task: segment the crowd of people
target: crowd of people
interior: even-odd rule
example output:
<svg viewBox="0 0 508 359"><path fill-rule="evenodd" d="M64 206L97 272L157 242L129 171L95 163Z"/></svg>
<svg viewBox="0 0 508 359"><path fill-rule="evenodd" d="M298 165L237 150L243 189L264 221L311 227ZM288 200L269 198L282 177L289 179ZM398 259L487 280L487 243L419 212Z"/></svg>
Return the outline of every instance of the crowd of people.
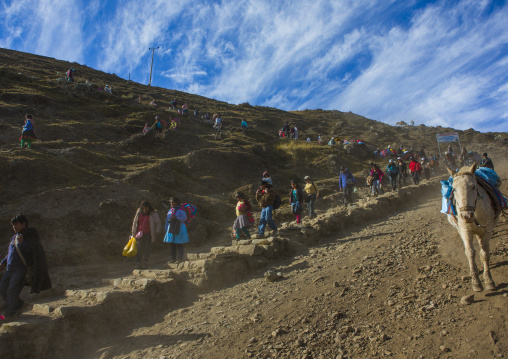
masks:
<svg viewBox="0 0 508 359"><path fill-rule="evenodd" d="M25 305L19 296L24 285L30 281L33 293L51 288L51 281L48 274L45 256L36 230L28 226L28 219L20 214L11 220L15 234L10 241L7 255L0 263L0 271L5 269L0 284L0 294L6 302L6 317L19 316ZM148 265L152 244L156 242L159 235L163 233L163 242L170 245L171 262L184 261L184 245L190 241L187 227L195 212L192 205L183 203L176 197L171 197L169 201L170 205L163 226L158 213L149 201L142 201L134 216L131 232L131 236L137 239L136 267L145 269ZM422 177L427 179L436 174L440 167L440 157L426 154L424 145L420 151L407 150L401 145L396 149L388 147L384 149L379 148L373 153L376 157L389 159L384 172L374 161L370 163L366 184L370 187L371 195L376 196L384 192L384 179L388 178L390 189L395 191L408 183L409 175L414 184L419 184ZM265 170L254 197L260 208L259 222L255 231L256 238L264 238L267 225L273 232L278 233L278 227L274 220L274 211L281 206L281 199L275 188L270 174ZM307 208L307 217L311 219L316 217L315 205L319 197L319 188L310 176L305 176L302 185L297 179L293 179L288 186L289 204L297 225L301 224L304 213L304 204ZM235 239L252 238L250 228L255 227L253 209L246 195L242 191L234 194L236 217L233 226ZM453 148L449 146L444 156L445 165L452 169L475 162L479 165L494 169L494 164L485 152L481 158L478 153L463 148L459 156L455 155ZM353 202L356 180L347 167L340 166L338 189L343 192L342 202L344 206L348 206ZM31 148L33 142L37 140L35 122L31 114L26 114L20 139L22 147ZM179 117L169 118L169 124L156 115L153 125L146 123L142 131L146 134L153 130L160 134L166 129L177 129L181 121ZM211 118L208 112L200 118L205 122L213 125L215 139L220 140L223 126L223 121L221 113L214 114ZM296 125L290 125L288 120L278 132L279 137L298 140L299 130ZM178 114L186 116L189 110L187 102L179 109L176 97L170 104L169 110L177 110ZM327 145L348 145L350 141L332 137ZM74 81L74 70L70 68L66 75L69 82ZM243 132L249 128L246 121L242 120L240 126ZM195 109L193 113L195 121L199 119L199 110ZM366 144L361 138L354 141L360 145ZM317 138L318 144L322 145L322 138L320 133ZM111 87L106 84L105 91L111 91ZM154 99L150 105L156 106ZM307 137L307 142L311 142L311 138Z"/></svg>

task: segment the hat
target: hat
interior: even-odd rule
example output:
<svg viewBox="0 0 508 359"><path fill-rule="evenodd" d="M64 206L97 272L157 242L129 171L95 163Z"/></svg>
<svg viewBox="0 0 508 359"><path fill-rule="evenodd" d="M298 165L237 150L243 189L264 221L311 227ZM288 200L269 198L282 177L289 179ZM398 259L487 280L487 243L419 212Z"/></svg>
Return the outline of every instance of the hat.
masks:
<svg viewBox="0 0 508 359"><path fill-rule="evenodd" d="M394 162L392 158L391 160L390 158L389 163L393 163Z"/></svg>
<svg viewBox="0 0 508 359"><path fill-rule="evenodd" d="M397 160L402 160L402 158L400 157L398 157Z"/></svg>
<svg viewBox="0 0 508 359"><path fill-rule="evenodd" d="M341 170L345 170L345 166L341 166L340 169Z"/></svg>
<svg viewBox="0 0 508 359"><path fill-rule="evenodd" d="M269 176L269 172L268 171L264 171L266 172L263 172L263 177L267 175Z"/></svg>
<svg viewBox="0 0 508 359"><path fill-rule="evenodd" d="M304 180L310 180L311 179L310 176L306 176L305 175Z"/></svg>
<svg viewBox="0 0 508 359"><path fill-rule="evenodd" d="M155 116L155 119L159 119L159 116Z"/></svg>

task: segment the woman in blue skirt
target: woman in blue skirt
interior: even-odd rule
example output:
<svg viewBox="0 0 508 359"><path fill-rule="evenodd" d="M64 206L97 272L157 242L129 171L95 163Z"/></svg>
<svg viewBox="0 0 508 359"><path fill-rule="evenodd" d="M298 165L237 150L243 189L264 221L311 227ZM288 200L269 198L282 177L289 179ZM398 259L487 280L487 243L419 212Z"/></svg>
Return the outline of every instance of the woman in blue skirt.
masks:
<svg viewBox="0 0 508 359"><path fill-rule="evenodd" d="M171 208L168 212L165 225L165 232L164 243L170 243L171 247L171 252L172 262L183 261L184 253L183 244L189 242L189 238L186 226L187 214L185 209L180 204L179 198L171 197L170 202Z"/></svg>

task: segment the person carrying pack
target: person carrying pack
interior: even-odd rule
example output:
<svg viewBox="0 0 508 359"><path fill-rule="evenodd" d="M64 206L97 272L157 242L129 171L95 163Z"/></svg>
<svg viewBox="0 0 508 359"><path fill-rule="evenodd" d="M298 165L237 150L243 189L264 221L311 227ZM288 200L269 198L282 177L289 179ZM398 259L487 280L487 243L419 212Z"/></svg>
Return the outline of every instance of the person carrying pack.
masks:
<svg viewBox="0 0 508 359"><path fill-rule="evenodd" d="M276 193L272 186L265 181L260 181L260 187L256 193L256 199L262 209L258 229L258 238L263 238L265 230L267 224L274 232L278 231L277 227L273 219L273 213L274 205L276 198Z"/></svg>
<svg viewBox="0 0 508 359"><path fill-rule="evenodd" d="M419 184L420 180L421 173L422 169L421 164L418 162L417 162L415 158L411 158L411 162L410 162L409 166L413 180L414 184Z"/></svg>
<svg viewBox="0 0 508 359"><path fill-rule="evenodd" d="M177 197L171 197L170 202L171 208L168 212L165 224L165 232L164 243L169 243L171 247L171 262L183 261L184 255L184 251L183 244L190 242L187 230L187 216L188 210L182 205Z"/></svg>
<svg viewBox="0 0 508 359"><path fill-rule="evenodd" d="M216 131L215 138L216 140L220 140L221 138L221 131L223 123L222 118L220 112L215 119L214 125L213 127Z"/></svg>
<svg viewBox="0 0 508 359"><path fill-rule="evenodd" d="M405 186L406 185L407 169L407 164L403 161L402 157L398 157L397 161L399 162L397 164L399 172L398 175L398 183L400 189L402 185L402 182Z"/></svg>
<svg viewBox="0 0 508 359"><path fill-rule="evenodd" d="M393 159L389 159L389 163L387 166L387 172L392 190L393 191L395 191L397 187L397 178L399 174L399 170Z"/></svg>
<svg viewBox="0 0 508 359"><path fill-rule="evenodd" d="M305 200L304 200L307 204L309 215L310 218L314 218L317 217L317 216L314 209L317 198L319 198L319 189L311 179L310 176L306 176L305 175L304 180L306 184L304 188L306 195Z"/></svg>
<svg viewBox="0 0 508 359"><path fill-rule="evenodd" d="M303 210L302 206L303 198L303 192L301 188L296 180L292 180L291 183L291 190L289 194L291 206L292 213L295 215L296 219L296 223L299 224L301 223L301 214Z"/></svg>
<svg viewBox="0 0 508 359"><path fill-rule="evenodd" d="M233 228L235 232L236 238L238 241L241 237L242 231L248 239L252 238L248 229L254 224L254 219L251 213L251 206L250 204L242 192L235 193L235 197L237 200L236 209L236 213L237 217L234 223Z"/></svg>
<svg viewBox="0 0 508 359"><path fill-rule="evenodd" d="M340 170L339 183L339 189L343 190L343 204L345 207L352 203L352 194L354 186L355 180L352 174L345 166L341 166Z"/></svg>

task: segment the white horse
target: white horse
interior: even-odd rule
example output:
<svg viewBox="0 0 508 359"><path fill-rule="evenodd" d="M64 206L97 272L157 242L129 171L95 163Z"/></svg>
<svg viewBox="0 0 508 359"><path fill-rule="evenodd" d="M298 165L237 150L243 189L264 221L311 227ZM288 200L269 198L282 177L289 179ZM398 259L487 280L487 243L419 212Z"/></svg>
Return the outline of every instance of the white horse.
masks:
<svg viewBox="0 0 508 359"><path fill-rule="evenodd" d="M493 230L497 223L501 212L497 212L491 198L483 187L478 184L475 176L476 164L474 164L470 167L463 167L456 174L448 168L448 171L453 178L453 196L457 211L457 216L448 215L448 220L457 230L464 244L466 255L469 263L473 291L482 291L483 288L479 278L478 271L475 260L475 250L473 246L473 236L476 236L480 247L480 253L484 268L483 277L486 289L491 290L496 290L495 282L492 279L489 266L490 256L489 241L493 234Z"/></svg>

